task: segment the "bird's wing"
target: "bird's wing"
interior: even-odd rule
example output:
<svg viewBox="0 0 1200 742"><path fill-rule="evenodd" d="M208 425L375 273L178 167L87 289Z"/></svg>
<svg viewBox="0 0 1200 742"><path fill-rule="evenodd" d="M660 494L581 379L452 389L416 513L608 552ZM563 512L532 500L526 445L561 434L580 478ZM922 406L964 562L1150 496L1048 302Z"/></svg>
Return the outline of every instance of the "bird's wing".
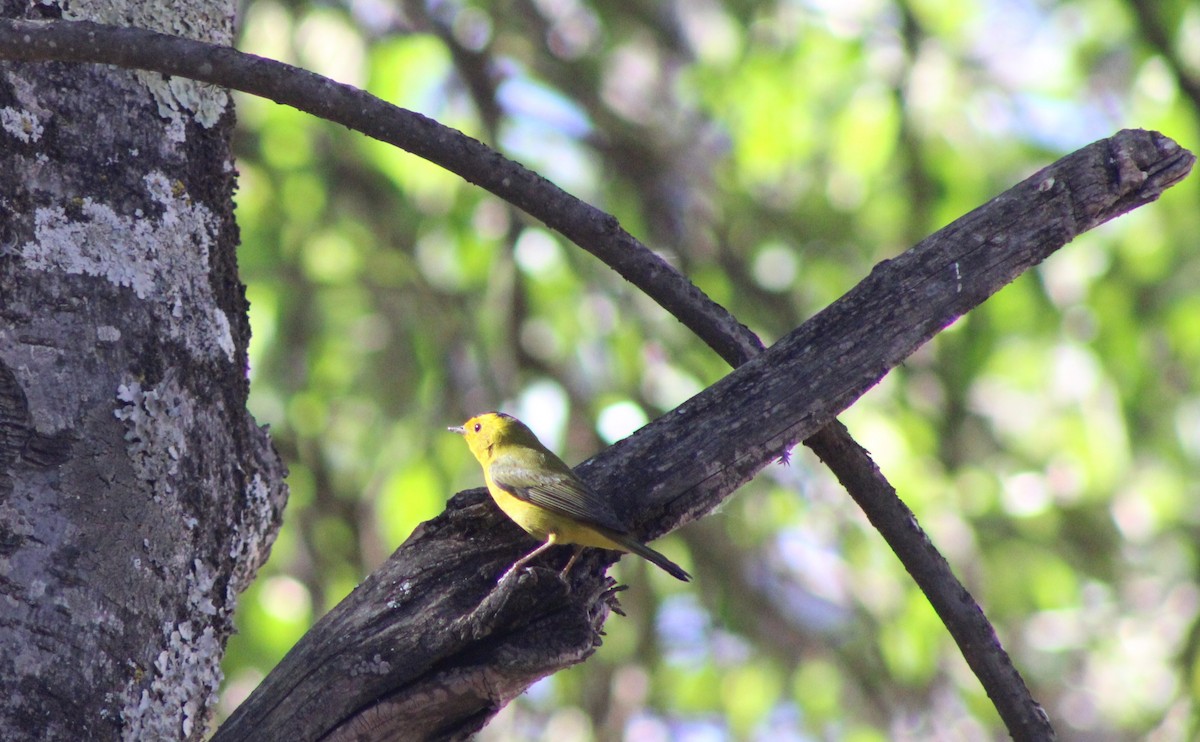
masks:
<svg viewBox="0 0 1200 742"><path fill-rule="evenodd" d="M533 472L529 467L515 466L497 458L490 466L490 474L494 483L517 498L584 523L597 525L620 534L628 533L629 529L615 513L610 503L570 472L559 472L548 470Z"/></svg>

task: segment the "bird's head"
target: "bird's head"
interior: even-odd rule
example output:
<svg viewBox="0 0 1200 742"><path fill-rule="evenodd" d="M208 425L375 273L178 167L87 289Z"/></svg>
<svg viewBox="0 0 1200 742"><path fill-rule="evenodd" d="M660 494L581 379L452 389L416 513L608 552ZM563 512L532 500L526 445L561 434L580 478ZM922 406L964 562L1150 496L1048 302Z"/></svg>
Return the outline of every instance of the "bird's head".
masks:
<svg viewBox="0 0 1200 742"><path fill-rule="evenodd" d="M448 428L449 430L463 435L472 453L481 463L486 464L492 457L494 449L497 445L506 444L541 448L540 444L530 429L518 419L501 412L487 412L471 418L462 425Z"/></svg>

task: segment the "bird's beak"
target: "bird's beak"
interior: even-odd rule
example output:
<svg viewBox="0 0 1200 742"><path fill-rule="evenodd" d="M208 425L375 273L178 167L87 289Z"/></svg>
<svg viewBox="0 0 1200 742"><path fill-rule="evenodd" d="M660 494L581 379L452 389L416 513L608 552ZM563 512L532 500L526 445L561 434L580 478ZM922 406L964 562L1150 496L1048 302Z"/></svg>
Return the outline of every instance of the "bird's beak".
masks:
<svg viewBox="0 0 1200 742"><path fill-rule="evenodd" d="M447 428L448 431L453 432L460 434L465 434L465 430L463 426L452 426Z"/></svg>

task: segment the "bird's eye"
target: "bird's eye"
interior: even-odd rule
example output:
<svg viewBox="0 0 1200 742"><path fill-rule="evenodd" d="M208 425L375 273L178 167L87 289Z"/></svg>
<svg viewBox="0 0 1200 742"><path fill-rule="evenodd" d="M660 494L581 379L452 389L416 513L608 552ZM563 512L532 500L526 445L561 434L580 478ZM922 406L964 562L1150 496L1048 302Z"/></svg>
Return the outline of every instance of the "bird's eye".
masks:
<svg viewBox="0 0 1200 742"><path fill-rule="evenodd" d="M473 427L474 432L479 433L482 427L481 423L476 423Z"/></svg>

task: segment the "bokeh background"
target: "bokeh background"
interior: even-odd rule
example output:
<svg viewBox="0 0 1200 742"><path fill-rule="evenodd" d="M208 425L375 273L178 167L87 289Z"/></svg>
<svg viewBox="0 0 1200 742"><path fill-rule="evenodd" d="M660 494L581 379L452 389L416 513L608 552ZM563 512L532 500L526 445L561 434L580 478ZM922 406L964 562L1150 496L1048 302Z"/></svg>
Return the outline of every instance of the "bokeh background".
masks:
<svg viewBox="0 0 1200 742"><path fill-rule="evenodd" d="M770 344L911 244L1066 153L1127 126L1158 129L1193 150L1200 146L1200 2L1172 0L831 0L744 2L709 0L246 1L238 47L326 74L470 133L611 213ZM251 406L290 465L291 499L272 558L241 602L225 666L224 713L236 706L307 628L458 490L481 484L478 466L446 427L484 409L519 415L571 463L580 461L721 378L729 369L682 326L594 259L497 199L414 157L287 108L243 96L238 101L240 263L252 307ZM1193 740L1200 730L1200 482L1200 175L1159 201L1077 240L921 349L843 416L994 620L1003 642L1065 740ZM921 594L830 475L802 448L789 466L773 465L713 515L655 544L698 576L685 586L634 559L617 566L628 618L612 617L604 645L586 664L539 682L481 733L481 740L972 740L1005 737L995 712Z"/></svg>

